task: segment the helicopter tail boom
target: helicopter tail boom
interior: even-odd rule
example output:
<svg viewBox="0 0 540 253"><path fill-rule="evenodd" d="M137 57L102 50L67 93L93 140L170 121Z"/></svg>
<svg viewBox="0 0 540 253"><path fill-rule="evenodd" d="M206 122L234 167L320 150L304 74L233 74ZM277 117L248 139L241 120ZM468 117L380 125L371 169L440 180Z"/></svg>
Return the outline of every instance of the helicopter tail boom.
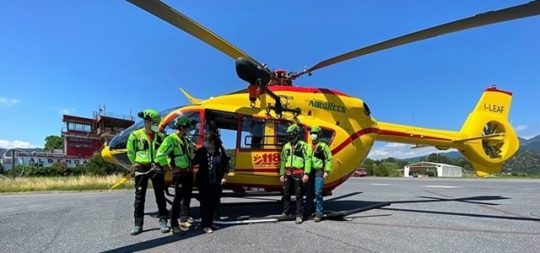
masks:
<svg viewBox="0 0 540 253"><path fill-rule="evenodd" d="M507 160L515 154L519 147L519 141L508 119L512 96L510 92L499 90L494 87L491 87L485 90L474 109L469 115L460 131L450 131L415 127L390 123L379 122L379 132L376 138L377 140L412 144L416 147L433 146L440 150L445 150L452 148L459 150L462 154L471 164L477 176L487 176L491 174L500 172L503 162Z"/></svg>

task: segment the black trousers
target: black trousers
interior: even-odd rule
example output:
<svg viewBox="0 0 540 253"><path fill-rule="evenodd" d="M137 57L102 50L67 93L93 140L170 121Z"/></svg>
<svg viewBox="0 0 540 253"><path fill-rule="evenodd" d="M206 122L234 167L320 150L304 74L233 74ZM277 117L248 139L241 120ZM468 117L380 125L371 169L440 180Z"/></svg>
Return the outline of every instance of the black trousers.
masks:
<svg viewBox="0 0 540 253"><path fill-rule="evenodd" d="M220 185L216 184L203 184L199 186L200 199L201 209L201 225L203 228L210 227L213 223L215 213L218 208L219 198L220 195L219 192Z"/></svg>
<svg viewBox="0 0 540 253"><path fill-rule="evenodd" d="M220 205L221 203L221 197L223 193L223 188L221 184L219 184L217 193L218 195L216 201L216 205L214 214L214 218L215 220L219 220L221 215ZM220 183L221 181L222 180L217 181Z"/></svg>
<svg viewBox="0 0 540 253"><path fill-rule="evenodd" d="M290 204L291 194L294 190L296 199L296 213L297 217L302 217L303 213L302 211L303 201L303 184L302 180L303 174L294 174L292 175L285 175L284 191L283 200L283 212L286 214L290 214Z"/></svg>
<svg viewBox="0 0 540 253"><path fill-rule="evenodd" d="M144 214L145 200L148 183L148 179L152 180L156 202L158 207L158 214L160 219L168 219L168 212L166 206L166 202L164 194L165 183L164 182L164 174L153 172L145 175L141 175L135 176L135 191L134 212L135 226L142 226L144 221ZM151 168L148 166L138 166L135 170L139 172L144 172L149 170Z"/></svg>
<svg viewBox="0 0 540 253"><path fill-rule="evenodd" d="M192 197L193 181L193 172L188 172L186 173L180 173L173 176L175 191L175 195L172 203L171 218L171 227L178 227L178 219L180 215L180 222L185 222L188 220L189 216L190 202Z"/></svg>

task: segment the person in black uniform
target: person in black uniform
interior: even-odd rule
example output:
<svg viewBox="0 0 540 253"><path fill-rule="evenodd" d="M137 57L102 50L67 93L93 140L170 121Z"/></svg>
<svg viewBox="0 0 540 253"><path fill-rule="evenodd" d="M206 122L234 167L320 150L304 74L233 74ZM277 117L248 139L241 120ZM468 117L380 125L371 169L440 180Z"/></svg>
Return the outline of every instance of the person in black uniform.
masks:
<svg viewBox="0 0 540 253"><path fill-rule="evenodd" d="M196 177L196 182L199 188L200 202L201 203L200 214L202 220L200 225L205 233L213 233L213 221L215 212L218 208L219 195L220 186L225 182L224 175L228 166L225 154L224 155L221 148L221 141L214 132L207 132L204 137L204 145L196 151L192 164L199 167Z"/></svg>
<svg viewBox="0 0 540 253"><path fill-rule="evenodd" d="M223 186L226 182L226 180L224 176L222 182L219 186L216 208L214 215L214 220L220 220L221 218L221 213L220 208L221 198L223 190ZM228 156L222 142L220 141L221 145L220 146L220 151L222 156L224 156L223 160L225 165L224 168L223 175L226 175L229 171L231 166L230 163L231 158ZM221 140L221 137L219 129L216 125L215 121L210 119L209 123L208 124L207 123L208 127L206 130L212 132L216 134L217 139Z"/></svg>

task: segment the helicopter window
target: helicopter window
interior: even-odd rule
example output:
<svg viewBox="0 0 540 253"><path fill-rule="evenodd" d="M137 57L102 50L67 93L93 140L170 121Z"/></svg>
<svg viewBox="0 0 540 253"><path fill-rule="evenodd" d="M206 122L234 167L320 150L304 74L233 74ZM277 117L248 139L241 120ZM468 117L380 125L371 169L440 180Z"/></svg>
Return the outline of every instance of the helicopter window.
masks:
<svg viewBox="0 0 540 253"><path fill-rule="evenodd" d="M235 114L228 113L208 110L205 115L205 122L204 126L206 131L212 131L217 132L222 142L225 149L236 149L236 144L239 120L237 115Z"/></svg>
<svg viewBox="0 0 540 253"><path fill-rule="evenodd" d="M291 122L276 122L275 127L276 137L278 146L282 147L287 141L287 131L286 133L287 128L291 125ZM301 127L300 138L298 139L304 141L306 140L305 136L306 136L304 127L302 125Z"/></svg>
<svg viewBox="0 0 540 253"><path fill-rule="evenodd" d="M371 112L369 107L364 101L363 105L364 109L364 113L368 116L372 115L371 114Z"/></svg>
<svg viewBox="0 0 540 253"><path fill-rule="evenodd" d="M331 144L333 140L334 135L334 131L329 129L321 128L322 130L322 135L321 140L329 145L331 145Z"/></svg>
<svg viewBox="0 0 540 253"><path fill-rule="evenodd" d="M176 130L176 125L175 127L176 120L179 116L183 116L187 117L192 124L187 134L191 139L194 143L198 143L198 140L200 136L199 131L201 123L200 117L200 113L192 111L193 112L183 112L179 114L165 125L164 132L168 135L172 133Z"/></svg>
<svg viewBox="0 0 540 253"><path fill-rule="evenodd" d="M264 143L264 132L265 120L262 119L244 118L242 122L241 143L241 149L258 149L263 147Z"/></svg>
<svg viewBox="0 0 540 253"><path fill-rule="evenodd" d="M125 149L127 145L127 141L131 133L136 130L143 127L144 123L145 122L141 120L123 131L112 139L109 145L109 146L111 150L118 149Z"/></svg>
<svg viewBox="0 0 540 253"><path fill-rule="evenodd" d="M140 120L124 130L114 137L110 142L109 146L111 150L118 149L125 149L127 145L127 141L131 133L136 130L142 128L144 124L144 120ZM165 110L164 110L159 114L163 117L170 113L172 111L176 109L177 108L173 108Z"/></svg>
<svg viewBox="0 0 540 253"><path fill-rule="evenodd" d="M235 169L236 153L237 140L238 128L239 120L237 114L208 110L205 113L205 132L210 131L217 132L222 142L222 144L225 149L225 151L230 159L230 171Z"/></svg>

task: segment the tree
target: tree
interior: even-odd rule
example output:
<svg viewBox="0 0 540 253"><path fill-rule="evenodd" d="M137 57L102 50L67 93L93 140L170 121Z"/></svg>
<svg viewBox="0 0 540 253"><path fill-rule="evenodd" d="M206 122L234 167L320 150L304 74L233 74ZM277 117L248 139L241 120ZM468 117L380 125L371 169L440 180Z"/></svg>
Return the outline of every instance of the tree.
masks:
<svg viewBox="0 0 540 253"><path fill-rule="evenodd" d="M57 175L63 176L67 176L69 173L69 168L68 168L66 163L61 162L57 162L52 165L53 169Z"/></svg>
<svg viewBox="0 0 540 253"><path fill-rule="evenodd" d="M405 160L398 160L397 162L399 169L403 169L405 166L409 165L409 162Z"/></svg>
<svg viewBox="0 0 540 253"><path fill-rule="evenodd" d="M63 149L64 143L62 137L54 135L50 135L45 138L45 145L44 149L46 150Z"/></svg>
<svg viewBox="0 0 540 253"><path fill-rule="evenodd" d="M365 158L365 159L362 164L361 166L365 168L372 168L375 162L375 161L369 158Z"/></svg>
<svg viewBox="0 0 540 253"><path fill-rule="evenodd" d="M109 163L105 161L102 157L100 153L98 153L92 157L85 165L83 165L85 173L85 174L90 175L108 175L121 172L125 170L120 166Z"/></svg>
<svg viewBox="0 0 540 253"><path fill-rule="evenodd" d="M456 165L456 162L452 159L440 154L441 153L432 153L423 159L420 160L422 161L438 163L441 163L453 165Z"/></svg>

